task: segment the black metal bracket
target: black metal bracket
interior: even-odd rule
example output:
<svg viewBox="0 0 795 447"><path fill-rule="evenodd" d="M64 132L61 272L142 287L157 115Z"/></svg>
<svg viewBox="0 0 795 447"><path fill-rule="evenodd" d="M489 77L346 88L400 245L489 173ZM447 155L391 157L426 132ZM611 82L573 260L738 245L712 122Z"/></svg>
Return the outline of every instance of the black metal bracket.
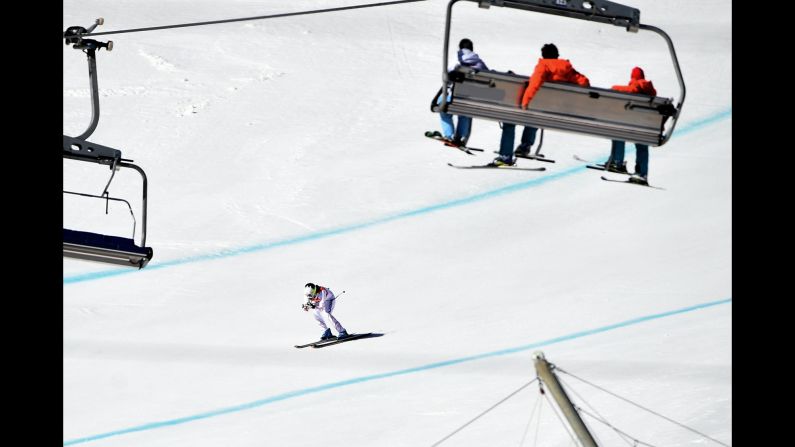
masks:
<svg viewBox="0 0 795 447"><path fill-rule="evenodd" d="M606 0L467 0L479 3L479 7L486 9L492 6L514 8L568 17L611 24L617 26L623 27L632 32L637 32L640 24L640 13L639 9Z"/></svg>

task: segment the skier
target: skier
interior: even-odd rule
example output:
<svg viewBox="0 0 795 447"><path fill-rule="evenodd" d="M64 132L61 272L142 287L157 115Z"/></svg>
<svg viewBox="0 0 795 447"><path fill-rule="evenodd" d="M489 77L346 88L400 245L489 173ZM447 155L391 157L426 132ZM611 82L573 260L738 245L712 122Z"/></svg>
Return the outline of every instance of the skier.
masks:
<svg viewBox="0 0 795 447"><path fill-rule="evenodd" d="M320 340L325 340L333 338L331 330L326 323L325 316L326 314L329 320L333 323L338 333L337 339L342 339L350 336L340 323L332 314L335 304L336 297L330 289L308 282L305 286L304 295L308 301L302 307L304 311L309 311L309 309L315 309L314 316L319 323L321 327L325 329Z"/></svg>
<svg viewBox="0 0 795 447"><path fill-rule="evenodd" d="M457 116L458 126L456 127L453 122L453 115L443 112L440 115L442 132L441 134L437 131L430 131L426 132L426 136L430 137L443 138L445 142L455 146L465 146L471 132L471 128L472 118L465 116ZM470 39L465 38L460 41L457 56L459 62L450 73L459 67L464 66L473 68L477 70L489 70L485 63L473 49L473 44ZM441 94L437 103L441 104L442 99ZM451 101L449 93L446 101Z"/></svg>
<svg viewBox="0 0 795 447"><path fill-rule="evenodd" d="M631 72L631 78L628 85L615 85L611 87L612 90L630 93L642 94L652 96L656 96L656 90L651 81L645 79L645 74L642 68L638 67L634 67ZM648 145L635 143L636 151L636 157L635 172L629 179L630 182L636 183L644 185L648 185L648 171L649 149ZM627 173L626 164L624 160L625 150L625 141L617 140L612 140L612 144L610 158L610 162L607 167L607 171L622 173Z"/></svg>

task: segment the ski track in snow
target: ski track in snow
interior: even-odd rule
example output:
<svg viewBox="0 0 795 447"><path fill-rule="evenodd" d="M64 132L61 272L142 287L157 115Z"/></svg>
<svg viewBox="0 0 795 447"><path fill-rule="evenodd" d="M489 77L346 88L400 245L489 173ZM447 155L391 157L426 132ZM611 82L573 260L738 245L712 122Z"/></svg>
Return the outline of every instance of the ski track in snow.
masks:
<svg viewBox="0 0 795 447"><path fill-rule="evenodd" d="M138 54L147 60L152 67L159 71L168 72L177 72L177 67L173 64L164 58L155 54L151 54L142 49L139 49Z"/></svg>

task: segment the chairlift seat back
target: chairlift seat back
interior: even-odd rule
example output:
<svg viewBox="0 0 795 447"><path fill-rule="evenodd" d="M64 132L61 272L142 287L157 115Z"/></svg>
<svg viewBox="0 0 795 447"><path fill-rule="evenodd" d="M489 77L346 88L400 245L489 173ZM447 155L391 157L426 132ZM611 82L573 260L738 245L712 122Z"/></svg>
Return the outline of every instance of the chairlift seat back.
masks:
<svg viewBox="0 0 795 447"><path fill-rule="evenodd" d="M480 71L467 67L459 67L449 75L452 86L451 100L447 105L447 113L541 128L572 132L655 146L664 144L664 126L668 118L677 114L672 99L620 92L598 87L584 87L573 84L554 82L544 82L525 111L519 107L521 97L527 85L528 76L486 70ZM435 98L430 107L435 112L441 111Z"/></svg>

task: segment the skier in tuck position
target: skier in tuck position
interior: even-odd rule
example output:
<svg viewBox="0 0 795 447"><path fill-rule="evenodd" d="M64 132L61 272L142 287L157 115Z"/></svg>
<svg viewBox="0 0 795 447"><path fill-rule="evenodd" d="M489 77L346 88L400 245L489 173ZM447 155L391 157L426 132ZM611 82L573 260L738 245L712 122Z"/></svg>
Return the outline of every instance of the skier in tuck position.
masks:
<svg viewBox="0 0 795 447"><path fill-rule="evenodd" d="M336 297L330 289L311 283L306 283L304 294L307 301L302 307L304 311L309 311L309 309L314 309L314 316L324 330L320 340L325 340L333 338L331 331L326 322L325 316L333 323L335 328L338 333L337 339L342 339L348 337L349 335L342 325L332 314L335 305Z"/></svg>

